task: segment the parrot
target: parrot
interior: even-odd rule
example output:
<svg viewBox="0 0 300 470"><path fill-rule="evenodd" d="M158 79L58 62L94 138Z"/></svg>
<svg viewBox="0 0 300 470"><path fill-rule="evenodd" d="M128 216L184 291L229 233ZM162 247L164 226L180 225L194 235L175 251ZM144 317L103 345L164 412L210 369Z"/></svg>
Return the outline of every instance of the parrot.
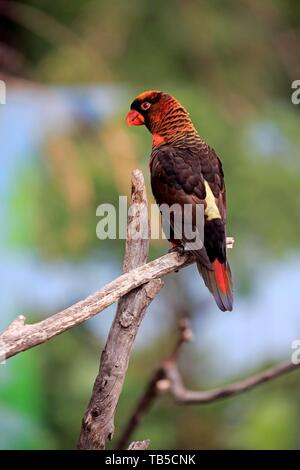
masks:
<svg viewBox="0 0 300 470"><path fill-rule="evenodd" d="M149 90L138 95L132 102L126 117L126 123L130 126L136 126L145 125L152 135L152 148L149 165L151 177L151 186L154 197L158 206L165 203L169 208L174 204L184 205L190 203L194 218L197 205L201 205L204 213L204 235L203 244L200 249L193 251L199 272L202 276L204 283L213 296L218 307L223 311L231 311L233 307L233 286L231 272L226 253L226 196L223 167L221 161L213 148L204 141L195 128L188 112L177 99L167 93L157 90ZM181 239L177 239L175 227L170 217L170 230L168 239L172 246L171 251L184 252L186 241L183 234Z"/></svg>

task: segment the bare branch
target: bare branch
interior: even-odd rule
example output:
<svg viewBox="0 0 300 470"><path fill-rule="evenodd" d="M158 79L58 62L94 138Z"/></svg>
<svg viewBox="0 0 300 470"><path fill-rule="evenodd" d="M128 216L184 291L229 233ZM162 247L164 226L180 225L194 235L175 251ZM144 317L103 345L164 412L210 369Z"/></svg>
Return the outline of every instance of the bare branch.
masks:
<svg viewBox="0 0 300 470"><path fill-rule="evenodd" d="M21 352L29 349L43 343L77 325L91 318L102 311L132 290L155 279L162 277L172 272L176 272L181 269L193 263L194 259L193 255L188 252L182 255L175 253L169 253L146 264L143 264L136 268L120 276L105 286L100 290L92 294L83 300L39 322L32 324L25 324L26 318L22 315L12 322L0 335L0 357L7 359ZM228 249L232 248L233 242L232 238L227 239Z"/></svg>
<svg viewBox="0 0 300 470"><path fill-rule="evenodd" d="M102 311L132 290L153 280L180 269L194 262L193 256L187 253L180 257L177 253L170 253L159 258L120 276L105 286L100 290L89 296L85 299L46 319L34 324L25 324L23 319L23 324L12 322L8 328L0 335L0 342L1 348L0 353L1 357L9 358L21 352L43 343L77 325L89 319Z"/></svg>
<svg viewBox="0 0 300 470"><path fill-rule="evenodd" d="M168 390L177 403L182 404L202 404L216 401L221 399L231 397L243 393L256 387L261 384L268 382L282 375L297 369L300 365L295 365L290 362L285 362L249 377L244 380L222 387L208 391L194 391L186 389L182 381L182 378L176 365L171 363L165 366L164 370L166 378L169 382L169 386Z"/></svg>
<svg viewBox="0 0 300 470"><path fill-rule="evenodd" d="M150 440L145 440L143 441L135 441L130 444L128 448L128 450L144 450L148 449L150 444Z"/></svg>
<svg viewBox="0 0 300 470"><path fill-rule="evenodd" d="M133 433L150 409L156 398L163 392L169 389L170 382L166 377L164 367L162 366L157 369L153 374L145 390L137 404L116 446L116 449L125 449ZM173 350L168 358L164 362L174 363L177 359L181 347L184 343L192 340L192 332L187 318L182 318L179 324L179 334Z"/></svg>
<svg viewBox="0 0 300 470"><path fill-rule="evenodd" d="M91 399L84 416L78 445L78 449L104 449L107 441L112 438L114 431L114 417L128 366L129 358L134 341L147 307L162 287L162 281L156 279L122 297L119 301L116 313L101 359L100 369L94 385ZM129 214L127 240L123 268L126 272L145 263L147 259L149 247L149 235L145 239L142 234L149 231L147 200L143 176L140 171L134 171L132 177L132 199Z"/></svg>
<svg viewBox="0 0 300 470"><path fill-rule="evenodd" d="M149 245L149 236L144 237L144 231L138 228L145 226L149 231L146 195L142 173L136 170L133 175L131 215L129 214L128 234L123 269L125 273L85 299L46 319L34 324L25 324L26 318L22 315L15 319L0 336L0 357L6 359L46 341L89 319L119 299L118 309L104 350L102 354L100 370L95 382L91 399L83 420L78 447L82 449L104 449L107 440L112 438L114 430L114 416L126 373L130 354L138 329L148 306L162 287L160 277L194 263L194 256L188 252L183 255L171 253L146 264ZM141 406L145 412L158 393L167 388L170 380L164 368L160 368L154 376L146 392L146 399L142 399ZM181 335L173 353L173 358L169 357L169 363L173 363L183 342L189 340L191 333L186 324L181 327ZM141 412L133 419L132 428L134 428L141 418ZM228 248L232 248L234 239L229 238L227 242ZM135 236L140 231L140 238Z"/></svg>

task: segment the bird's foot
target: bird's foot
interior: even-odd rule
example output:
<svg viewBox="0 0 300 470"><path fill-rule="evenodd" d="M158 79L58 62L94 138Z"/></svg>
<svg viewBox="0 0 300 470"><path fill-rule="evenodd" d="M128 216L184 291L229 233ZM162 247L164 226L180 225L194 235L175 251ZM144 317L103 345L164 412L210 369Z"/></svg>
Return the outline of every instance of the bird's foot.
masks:
<svg viewBox="0 0 300 470"><path fill-rule="evenodd" d="M168 253L172 253L176 252L179 256L181 256L183 255L185 251L184 249L184 245L178 245L172 244L172 249L171 247L168 251ZM177 273L179 271L178 269L173 272Z"/></svg>

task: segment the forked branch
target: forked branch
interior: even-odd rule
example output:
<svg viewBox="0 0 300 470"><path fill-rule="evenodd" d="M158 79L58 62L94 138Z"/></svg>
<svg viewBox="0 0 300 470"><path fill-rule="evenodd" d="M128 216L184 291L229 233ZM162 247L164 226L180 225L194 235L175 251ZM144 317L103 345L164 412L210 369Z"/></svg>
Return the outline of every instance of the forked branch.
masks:
<svg viewBox="0 0 300 470"><path fill-rule="evenodd" d="M218 388L206 391L196 391L187 389L178 368L177 363L178 355L183 344L191 340L193 335L187 320L183 319L180 324L180 333L173 351L162 363L152 375L145 390L137 404L130 418L116 447L117 449L121 449L125 448L131 437L134 432L152 406L155 400L163 394L167 393L180 405L196 404L200 405L210 403L222 399L235 396L255 388L261 384L268 382L287 373L300 368L300 364L294 364L290 361L283 362L262 372L250 376L243 380Z"/></svg>

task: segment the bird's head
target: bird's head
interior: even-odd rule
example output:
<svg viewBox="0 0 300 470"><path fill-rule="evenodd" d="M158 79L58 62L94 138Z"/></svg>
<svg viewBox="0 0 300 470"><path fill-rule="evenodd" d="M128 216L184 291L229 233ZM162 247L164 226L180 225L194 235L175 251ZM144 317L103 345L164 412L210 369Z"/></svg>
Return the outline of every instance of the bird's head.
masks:
<svg viewBox="0 0 300 470"><path fill-rule="evenodd" d="M135 98L130 107L130 110L127 115L126 121L129 126L134 126L145 125L153 136L153 143L155 146L172 142L176 136L185 132L193 126L188 113L177 100L167 93L155 90L151 90L142 93Z"/></svg>

